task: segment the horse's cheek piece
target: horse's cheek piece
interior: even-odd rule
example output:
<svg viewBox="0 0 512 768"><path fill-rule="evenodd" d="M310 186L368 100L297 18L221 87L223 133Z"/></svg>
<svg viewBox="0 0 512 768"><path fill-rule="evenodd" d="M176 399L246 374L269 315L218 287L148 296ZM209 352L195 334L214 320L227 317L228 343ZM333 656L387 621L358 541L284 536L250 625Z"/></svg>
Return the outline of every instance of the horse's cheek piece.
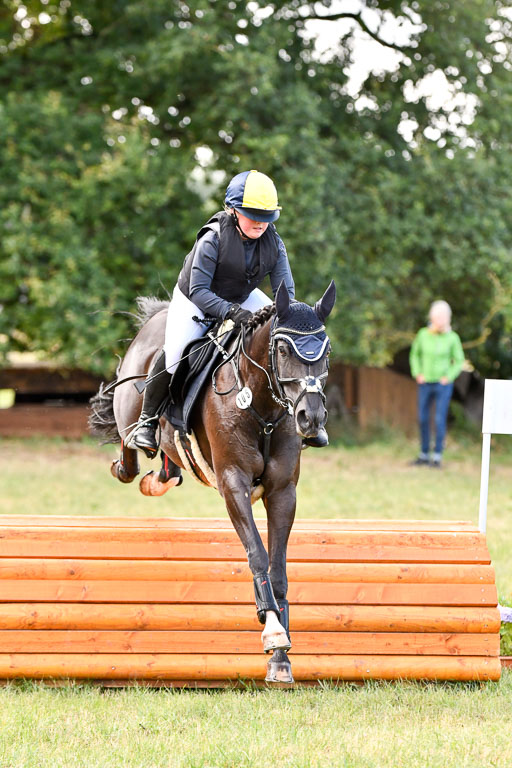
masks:
<svg viewBox="0 0 512 768"><path fill-rule="evenodd" d="M268 573L262 573L254 576L254 587L258 618L261 624L265 624L266 611L270 610L275 612L279 619L281 615L281 611L274 595L269 575Z"/></svg>

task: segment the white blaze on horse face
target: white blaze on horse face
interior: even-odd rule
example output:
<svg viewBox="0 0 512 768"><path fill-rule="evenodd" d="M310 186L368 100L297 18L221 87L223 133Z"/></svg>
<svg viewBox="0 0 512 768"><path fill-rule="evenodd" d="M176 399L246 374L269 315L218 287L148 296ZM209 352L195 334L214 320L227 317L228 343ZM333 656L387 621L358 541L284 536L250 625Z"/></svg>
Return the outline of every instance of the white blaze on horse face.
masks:
<svg viewBox="0 0 512 768"><path fill-rule="evenodd" d="M265 618L265 627L262 633L261 637L264 648L264 650L272 649L285 648L289 647L289 642L288 637L275 612L270 610L267 610Z"/></svg>

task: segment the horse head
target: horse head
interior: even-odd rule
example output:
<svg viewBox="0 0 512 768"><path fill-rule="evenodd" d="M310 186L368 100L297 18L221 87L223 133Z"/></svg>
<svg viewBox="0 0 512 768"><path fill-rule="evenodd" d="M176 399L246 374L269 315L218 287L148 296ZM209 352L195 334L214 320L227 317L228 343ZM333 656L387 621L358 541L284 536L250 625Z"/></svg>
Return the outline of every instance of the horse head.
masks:
<svg viewBox="0 0 512 768"><path fill-rule="evenodd" d="M282 283L277 292L275 300L276 312L271 331L270 342L271 365L281 396L289 405L295 419L296 430L299 436L306 438L315 437L326 422L327 414L323 390L328 371L328 359L330 351L330 342L325 330L324 322L332 311L336 298L336 284L332 281L322 297L313 307L299 301L291 301L286 287Z"/></svg>

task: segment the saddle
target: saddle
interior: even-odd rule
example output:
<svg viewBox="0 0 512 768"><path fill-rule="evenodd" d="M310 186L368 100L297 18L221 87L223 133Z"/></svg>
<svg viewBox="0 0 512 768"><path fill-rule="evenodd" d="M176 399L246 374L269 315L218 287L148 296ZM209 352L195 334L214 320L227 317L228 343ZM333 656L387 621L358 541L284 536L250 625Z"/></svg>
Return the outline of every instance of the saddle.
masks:
<svg viewBox="0 0 512 768"><path fill-rule="evenodd" d="M206 335L189 343L183 351L182 359L172 377L170 388L170 400L165 415L168 421L182 434L190 434L192 430L190 422L194 405L214 370L223 361L223 354L216 344L226 350L240 332L233 328L218 339L217 344L213 342L208 343L209 339ZM211 324L207 331L214 338L222 333L222 320Z"/></svg>

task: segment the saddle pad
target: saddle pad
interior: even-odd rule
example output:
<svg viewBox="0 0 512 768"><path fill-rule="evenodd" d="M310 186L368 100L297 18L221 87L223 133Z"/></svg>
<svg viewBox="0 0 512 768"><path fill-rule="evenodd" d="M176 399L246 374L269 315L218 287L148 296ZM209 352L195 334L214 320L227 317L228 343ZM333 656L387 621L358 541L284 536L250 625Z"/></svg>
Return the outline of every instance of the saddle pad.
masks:
<svg viewBox="0 0 512 768"><path fill-rule="evenodd" d="M223 360L220 350L212 343L206 347L198 350L197 356L193 354L181 362L173 376L170 388L171 400L165 415L172 425L181 432L192 433L190 421L193 408L207 380L209 380L214 369ZM203 347L207 340L206 336L190 343L184 350L183 355L188 355L196 349ZM226 350L239 332L233 329L219 340L219 344ZM213 327L212 331L214 336L218 334L218 329Z"/></svg>

